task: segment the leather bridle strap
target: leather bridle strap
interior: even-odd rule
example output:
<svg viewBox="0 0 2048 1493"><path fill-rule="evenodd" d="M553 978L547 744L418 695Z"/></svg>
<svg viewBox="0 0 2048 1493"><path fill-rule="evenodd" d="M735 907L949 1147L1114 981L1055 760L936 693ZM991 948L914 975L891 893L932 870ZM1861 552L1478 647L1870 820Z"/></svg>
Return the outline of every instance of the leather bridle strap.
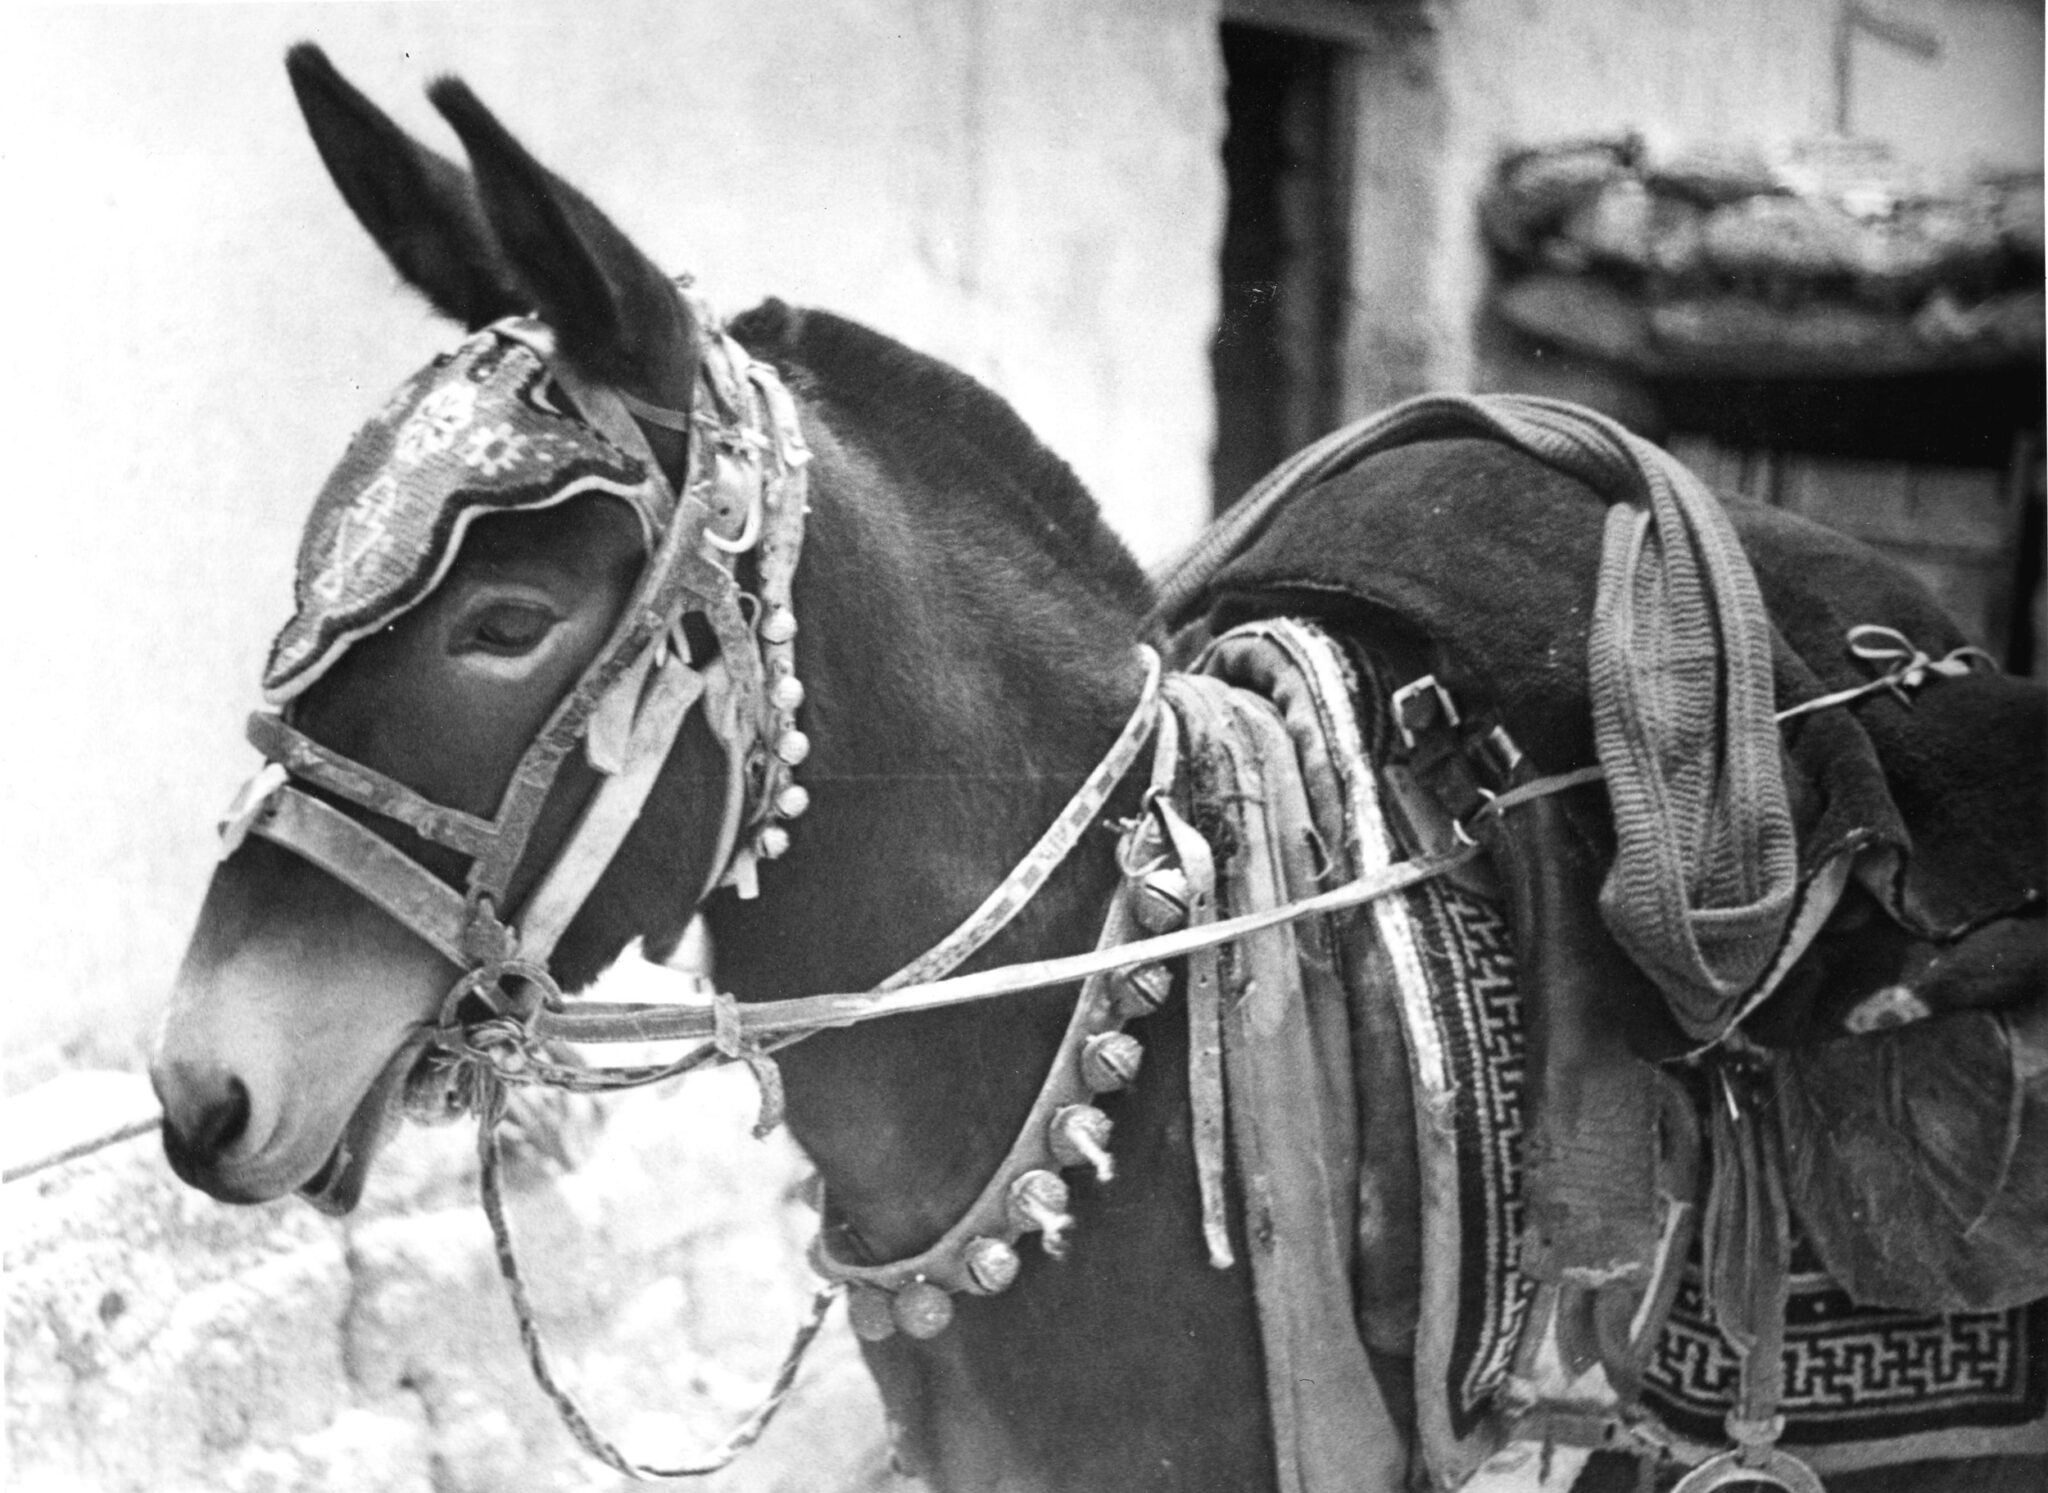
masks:
<svg viewBox="0 0 2048 1493"><path fill-rule="evenodd" d="M949 973L1007 926L1037 893L1097 818L1109 797L1163 721L1159 703L1161 665L1158 653L1142 644L1137 650L1146 672L1140 697L1118 738L1035 845L993 891L944 939L879 983L876 991L892 991L928 982Z"/></svg>
<svg viewBox="0 0 2048 1493"><path fill-rule="evenodd" d="M476 987L476 976L510 968L554 998L546 960L634 826L691 708L702 700L728 759L728 791L707 888L769 850L775 820L802 813L803 796L788 780L806 745L792 720L801 697L789 648L788 584L801 546L808 456L791 403L770 370L755 363L692 301L703 339L694 410L657 423L697 428L680 493L674 491L621 396L555 359L547 329L528 323L501 323L504 334L533 347L589 420L644 464L670 515L632 597L597 655L523 752L492 818L453 809L314 741L277 714L258 712L248 736L270 762L245 789L224 826L224 855L251 832L303 855L382 908L466 972L449 998ZM604 779L516 919L505 899L540 813L569 755L581 748ZM392 820L471 861L460 893L323 796ZM732 555L759 543L763 590L751 615L732 569ZM697 668L679 624L685 614L700 615L718 641L718 658ZM321 798L286 784L287 776L318 786Z"/></svg>
<svg viewBox="0 0 2048 1493"><path fill-rule="evenodd" d="M360 823L314 797L278 780L268 792L243 806L241 813L254 815L246 830L292 851L350 886L457 965L467 964L463 949L469 909L460 894Z"/></svg>
<svg viewBox="0 0 2048 1493"><path fill-rule="evenodd" d="M705 675L676 660L659 660L621 759L598 789L547 874L522 907L518 920L522 958L545 962L635 825L689 712L706 691ZM714 851L714 863L721 862L730 851L732 835L726 835Z"/></svg>
<svg viewBox="0 0 2048 1493"><path fill-rule="evenodd" d="M957 1006L1078 981L1095 974L1174 959L1287 923L1352 908L1436 878L1478 856L1478 846L1463 846L1442 854L1401 862L1341 886L1286 905L1103 950L987 970L888 991L832 994L736 1005L740 1032L755 1038L847 1026L872 1019ZM703 1040L717 1036L719 1022L713 1007L583 1002L561 1009L540 1009L531 1022L534 1037L582 1042L637 1042Z"/></svg>

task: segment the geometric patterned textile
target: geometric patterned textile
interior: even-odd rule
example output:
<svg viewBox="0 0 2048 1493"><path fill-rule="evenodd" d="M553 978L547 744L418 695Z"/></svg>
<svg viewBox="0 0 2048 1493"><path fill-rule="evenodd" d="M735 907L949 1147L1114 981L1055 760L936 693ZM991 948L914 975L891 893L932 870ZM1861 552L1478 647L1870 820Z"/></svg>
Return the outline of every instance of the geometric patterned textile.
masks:
<svg viewBox="0 0 2048 1493"><path fill-rule="evenodd" d="M1518 1268L1523 1209L1521 1108L1526 1076L1523 1015L1509 930L1494 906L1440 880L1377 903L1381 935L1397 955L1393 995L1401 1004L1417 1087L1423 1184L1424 1292L1415 1363L1417 1421L1425 1463L1439 1487L1457 1487L1515 1432L1508 1378L1529 1314L1534 1287ZM1783 1441L1825 1472L1911 1460L2040 1451L2048 1408L2048 1300L2001 1311L1929 1315L1858 1306L1825 1274L1810 1246L1795 1234L1784 1346ZM1668 1435L1703 1451L1727 1445L1723 1425L1738 1388L1739 1362L1703 1304L1696 1247L1645 1373L1641 1407Z"/></svg>
<svg viewBox="0 0 2048 1493"><path fill-rule="evenodd" d="M1524 1028L1511 936L1498 910L1449 883L1434 883L1409 895L1407 909L1426 960L1436 1044L1452 1081L1436 1101L1460 1161L1456 1181L1461 1227L1430 1232L1431 1259L1457 1281L1455 1312L1437 1317L1428 1330L1444 1341L1446 1374L1428 1393L1442 1396L1453 1436L1463 1441L1477 1434L1511 1368L1534 1288L1517 1270L1522 1223L1521 1164Z"/></svg>
<svg viewBox="0 0 2048 1493"><path fill-rule="evenodd" d="M1809 1248L1796 1249L1782 1356L1787 1446L1897 1440L1925 1436L1951 1437L1970 1428L2016 1427L2039 1420L2048 1406L2048 1305L2040 1301L2008 1310L1929 1315L1858 1306L1821 1271ZM1670 1429L1695 1440L1719 1440L1722 1419L1733 1403L1740 1365L1706 1311L1697 1270L1689 1266L1646 1378L1644 1401Z"/></svg>
<svg viewBox="0 0 2048 1493"><path fill-rule="evenodd" d="M1424 1460L1439 1486L1457 1486L1504 1443L1502 1400L1535 1289L1518 1268L1522 1227L1521 1116L1525 1075L1523 1011L1510 932L1498 909L1448 882L1437 881L1385 900L1379 913L1380 935L1392 951L1416 1091L1422 1185L1423 1292L1415 1358L1417 1426Z"/></svg>
<svg viewBox="0 0 2048 1493"><path fill-rule="evenodd" d="M302 538L295 580L295 612L272 644L262 683L266 699L279 705L311 685L353 641L380 628L430 594L452 564L468 524L481 513L550 507L589 491L616 495L634 507L650 550L670 518L659 479L580 418L551 375L542 355L552 340L539 323L513 319L482 330L408 380L356 435L316 501Z"/></svg>

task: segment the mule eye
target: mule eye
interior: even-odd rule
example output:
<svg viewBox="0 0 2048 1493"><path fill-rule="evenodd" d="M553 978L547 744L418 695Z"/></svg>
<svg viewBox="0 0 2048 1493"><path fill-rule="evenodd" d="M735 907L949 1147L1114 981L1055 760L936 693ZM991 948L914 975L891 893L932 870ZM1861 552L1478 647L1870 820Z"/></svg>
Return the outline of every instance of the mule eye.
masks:
<svg viewBox="0 0 2048 1493"><path fill-rule="evenodd" d="M524 602L500 602L487 607L471 621L462 640L462 648L502 655L519 655L529 652L543 640L558 620L553 611L545 606Z"/></svg>

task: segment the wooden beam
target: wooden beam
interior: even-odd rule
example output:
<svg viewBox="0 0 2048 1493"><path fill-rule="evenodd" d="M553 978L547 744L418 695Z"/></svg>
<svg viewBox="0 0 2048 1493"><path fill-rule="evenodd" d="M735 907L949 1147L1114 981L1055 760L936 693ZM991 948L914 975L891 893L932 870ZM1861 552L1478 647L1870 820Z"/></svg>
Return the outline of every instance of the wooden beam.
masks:
<svg viewBox="0 0 2048 1493"><path fill-rule="evenodd" d="M1427 23L1425 0L1222 0L1221 17L1224 22L1253 26L1345 46L1370 47L1385 40L1391 31L1402 32Z"/></svg>

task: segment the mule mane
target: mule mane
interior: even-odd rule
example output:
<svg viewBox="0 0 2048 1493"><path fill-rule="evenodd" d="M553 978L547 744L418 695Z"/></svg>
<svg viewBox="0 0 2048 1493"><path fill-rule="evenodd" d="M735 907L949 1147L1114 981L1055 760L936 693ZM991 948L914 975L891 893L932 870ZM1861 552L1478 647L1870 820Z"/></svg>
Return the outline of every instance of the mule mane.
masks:
<svg viewBox="0 0 2048 1493"><path fill-rule="evenodd" d="M940 490L959 486L963 470L984 474L992 487L1021 499L1021 507L996 509L1024 538L1049 550L1067 575L1118 610L1146 611L1154 593L1144 573L1102 517L1094 499L1066 462L1043 445L1007 402L969 375L850 320L771 299L731 320L729 330L753 355L775 363L822 400L859 419L867 436L882 443L920 478Z"/></svg>

